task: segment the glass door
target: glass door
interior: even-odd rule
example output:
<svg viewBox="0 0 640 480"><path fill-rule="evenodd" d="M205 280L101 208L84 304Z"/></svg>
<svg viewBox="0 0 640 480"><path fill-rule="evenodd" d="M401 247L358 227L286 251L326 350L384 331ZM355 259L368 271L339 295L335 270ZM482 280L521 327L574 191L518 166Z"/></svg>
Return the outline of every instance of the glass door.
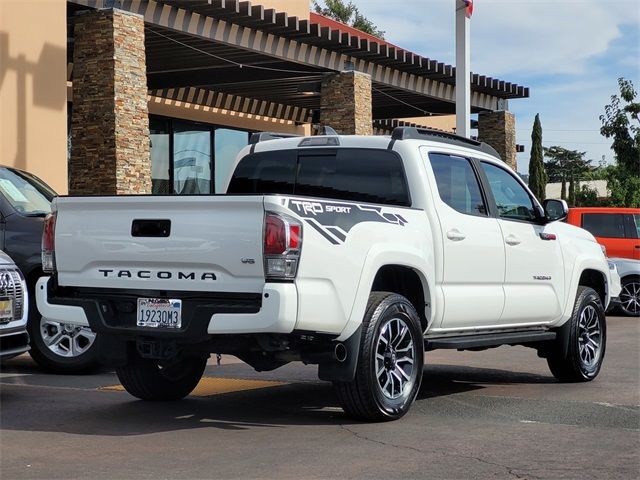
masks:
<svg viewBox="0 0 640 480"><path fill-rule="evenodd" d="M210 127L182 121L173 120L173 189L175 194L210 194L212 173L211 163L212 157L212 133Z"/></svg>

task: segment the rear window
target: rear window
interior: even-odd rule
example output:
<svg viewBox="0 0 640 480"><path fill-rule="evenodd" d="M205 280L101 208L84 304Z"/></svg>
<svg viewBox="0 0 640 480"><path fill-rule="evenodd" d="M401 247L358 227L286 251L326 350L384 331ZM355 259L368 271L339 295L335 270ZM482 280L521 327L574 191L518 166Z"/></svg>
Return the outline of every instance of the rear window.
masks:
<svg viewBox="0 0 640 480"><path fill-rule="evenodd" d="M410 202L406 180L401 159L396 153L382 150L360 149L345 149L331 150L292 150L263 152L249 155L242 159L232 177L227 193L232 194L285 194L394 205L409 206Z"/></svg>
<svg viewBox="0 0 640 480"><path fill-rule="evenodd" d="M583 213L582 218L582 227L597 237L610 238L625 238L624 215L622 214L590 213Z"/></svg>

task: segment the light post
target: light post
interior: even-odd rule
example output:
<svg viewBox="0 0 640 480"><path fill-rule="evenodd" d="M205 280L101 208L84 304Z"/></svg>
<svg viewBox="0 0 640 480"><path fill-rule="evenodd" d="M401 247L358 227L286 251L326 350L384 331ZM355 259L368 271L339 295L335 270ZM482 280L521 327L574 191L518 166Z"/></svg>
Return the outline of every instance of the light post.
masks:
<svg viewBox="0 0 640 480"><path fill-rule="evenodd" d="M470 18L473 12L473 0L455 0L456 30L456 94L455 98L456 104L456 133L461 136L470 138L470 45L470 40L469 36L470 26Z"/></svg>

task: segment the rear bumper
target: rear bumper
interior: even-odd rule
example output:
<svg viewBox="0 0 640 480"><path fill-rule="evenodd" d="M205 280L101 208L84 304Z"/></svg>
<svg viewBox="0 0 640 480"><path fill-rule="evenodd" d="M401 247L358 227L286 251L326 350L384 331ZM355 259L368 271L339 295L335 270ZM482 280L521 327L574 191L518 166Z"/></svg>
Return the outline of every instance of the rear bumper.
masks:
<svg viewBox="0 0 640 480"><path fill-rule="evenodd" d="M129 337L144 336L163 338L180 338L191 341L198 341L215 334L276 333L291 333L295 327L297 315L297 289L293 283L281 283L265 284L263 293L205 293L201 292L128 290L57 287L54 280L49 277L43 277L37 282L36 297L39 311L45 318L66 323L88 326L94 331ZM172 330L160 330L156 328L140 327L136 326L136 303L138 297L183 299L183 328Z"/></svg>

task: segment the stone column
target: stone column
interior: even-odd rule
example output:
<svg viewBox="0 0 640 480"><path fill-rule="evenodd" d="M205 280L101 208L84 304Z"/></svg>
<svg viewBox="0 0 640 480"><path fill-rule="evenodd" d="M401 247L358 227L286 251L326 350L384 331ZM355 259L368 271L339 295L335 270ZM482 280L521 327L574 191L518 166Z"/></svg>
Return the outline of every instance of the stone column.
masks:
<svg viewBox="0 0 640 480"><path fill-rule="evenodd" d="M142 194L151 192L150 146L143 17L116 9L81 12L75 18L73 68L73 94L71 139L72 147L69 167L70 185L70 194L94 195Z"/></svg>
<svg viewBox="0 0 640 480"><path fill-rule="evenodd" d="M478 116L478 140L486 143L495 148L503 161L515 171L517 169L516 152L516 142L515 119L514 114L508 111L496 111L492 112L481 112Z"/></svg>
<svg viewBox="0 0 640 480"><path fill-rule="evenodd" d="M320 124L334 128L340 134L372 135L372 101L371 78L369 74L351 71L346 71L325 77L321 84L321 103Z"/></svg>

